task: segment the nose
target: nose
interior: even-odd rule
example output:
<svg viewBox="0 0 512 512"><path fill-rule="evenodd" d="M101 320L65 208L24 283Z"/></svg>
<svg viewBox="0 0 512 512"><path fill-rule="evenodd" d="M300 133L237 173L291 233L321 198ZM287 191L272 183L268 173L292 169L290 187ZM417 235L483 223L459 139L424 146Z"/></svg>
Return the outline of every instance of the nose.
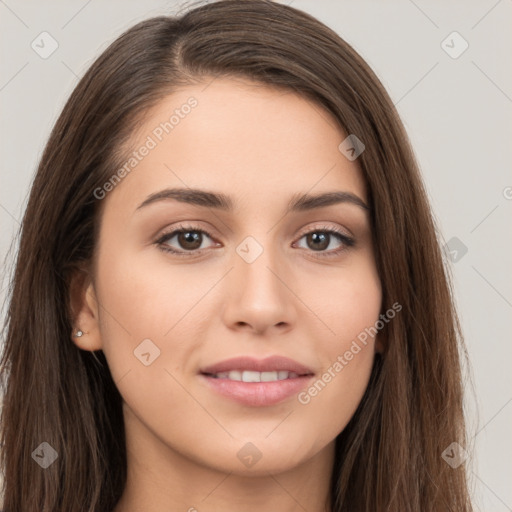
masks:
<svg viewBox="0 0 512 512"><path fill-rule="evenodd" d="M265 249L260 256L250 263L237 254L234 255L234 267L227 277L227 299L224 303L222 315L224 323L230 329L250 331L258 334L283 333L289 331L296 322L297 314L296 304L297 299L293 292L293 286L291 274L282 261L278 261L278 257L274 251Z"/></svg>

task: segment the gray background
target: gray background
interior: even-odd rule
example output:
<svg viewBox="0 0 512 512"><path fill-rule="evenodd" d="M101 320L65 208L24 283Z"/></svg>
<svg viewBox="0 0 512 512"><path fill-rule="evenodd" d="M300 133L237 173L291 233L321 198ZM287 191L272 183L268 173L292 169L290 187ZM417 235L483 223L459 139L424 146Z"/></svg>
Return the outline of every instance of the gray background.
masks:
<svg viewBox="0 0 512 512"><path fill-rule="evenodd" d="M379 76L397 106L416 151L443 240L452 250L451 262L458 305L470 357L475 390L470 383L466 385L470 435L476 454L470 465L476 505L482 510L497 512L512 511L512 440L512 393L510 365L512 352L510 337L512 301L510 214L512 209L511 142L512 116L511 28L512 0L453 1L395 0L389 2L286 0L289 4L310 13L334 29L363 56ZM36 166L51 128L78 79L106 46L128 27L145 18L163 13L172 14L187 6L184 2L91 0L51 2L0 0L0 88L1 122L0 257L4 257L20 221ZM59 43L55 52L43 60L30 45L45 30ZM461 40L447 37L456 30L470 46L455 59L445 51L456 52L463 48ZM4 276L2 287L4 299L7 282Z"/></svg>

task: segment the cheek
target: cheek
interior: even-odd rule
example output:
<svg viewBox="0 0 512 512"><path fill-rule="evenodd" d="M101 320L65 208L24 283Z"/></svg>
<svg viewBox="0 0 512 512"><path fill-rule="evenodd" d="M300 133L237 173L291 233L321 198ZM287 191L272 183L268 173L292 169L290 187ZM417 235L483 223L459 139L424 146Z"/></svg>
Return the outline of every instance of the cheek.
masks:
<svg viewBox="0 0 512 512"><path fill-rule="evenodd" d="M345 267L337 269L328 269L321 272L304 280L303 296L321 321L328 330L323 338L325 342L321 348L322 352L334 356L369 326L373 326L378 319L381 308L382 294L380 279L376 270L372 255L368 253L354 259Z"/></svg>
<svg viewBox="0 0 512 512"><path fill-rule="evenodd" d="M100 312L103 349L113 379L125 403L128 413L137 416L142 423L154 423L156 417L158 423L165 426L166 434L171 437L180 435L179 422L176 422L175 411L193 411L198 408L191 395L184 391L182 373L195 352L199 350L200 338L196 332L205 326L201 322L191 322L199 310L196 304L212 285L208 282L192 283L183 273L176 270L172 273L146 264L139 258L128 256L111 258L107 249L98 272L98 295L101 301ZM195 422L189 422L190 433L199 435L200 425L204 425L206 419L199 415Z"/></svg>
<svg viewBox="0 0 512 512"><path fill-rule="evenodd" d="M115 381L130 372L132 381L134 374L137 378L154 380L157 367L161 373L166 369L173 371L177 361L188 361L200 342L196 331L201 329L203 320L197 318L201 297L205 295L214 282L215 275L211 280L190 279L190 275L176 267L171 273L163 258L159 258L159 262L147 261L139 255L116 251L105 246L98 272L98 293L103 350ZM145 362L151 362L146 367Z"/></svg>
<svg viewBox="0 0 512 512"><path fill-rule="evenodd" d="M381 284L373 265L363 265L358 269L353 267L350 272L336 280L323 281L323 293L310 298L317 301L316 311L321 312L321 319L329 328L323 337L317 338L317 350L322 356L322 371L305 391L298 396L299 401L312 416L323 418L325 429L323 435L334 437L344 428L355 412L363 396L368 384L375 356L375 328L381 309Z"/></svg>
<svg viewBox="0 0 512 512"><path fill-rule="evenodd" d="M115 258L111 256L113 252L105 248L102 264L99 270L99 294L112 309L112 315L106 320L110 323L114 320L128 331L133 339L141 336L146 337L152 334L160 339L168 334L182 320L197 304L215 282L215 275L210 278L207 274L202 277L180 265L170 265L165 256L152 246L138 252L128 250L119 252L119 256Z"/></svg>

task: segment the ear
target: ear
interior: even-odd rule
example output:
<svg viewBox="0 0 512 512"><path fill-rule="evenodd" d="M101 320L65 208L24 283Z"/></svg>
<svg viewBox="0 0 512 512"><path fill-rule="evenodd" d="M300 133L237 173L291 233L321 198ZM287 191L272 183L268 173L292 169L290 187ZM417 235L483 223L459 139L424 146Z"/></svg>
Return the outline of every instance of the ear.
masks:
<svg viewBox="0 0 512 512"><path fill-rule="evenodd" d="M70 306L72 318L72 326L73 330L70 335L73 343L83 350L94 351L102 349L102 344L99 327L99 308L93 283L89 273L84 269L77 269L72 275L70 282ZM75 335L78 330L82 331L83 335L79 337Z"/></svg>

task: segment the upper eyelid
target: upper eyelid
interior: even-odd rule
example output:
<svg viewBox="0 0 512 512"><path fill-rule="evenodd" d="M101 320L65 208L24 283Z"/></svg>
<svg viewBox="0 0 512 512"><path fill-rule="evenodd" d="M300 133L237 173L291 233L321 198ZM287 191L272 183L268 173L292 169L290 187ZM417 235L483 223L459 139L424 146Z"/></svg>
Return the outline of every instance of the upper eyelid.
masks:
<svg viewBox="0 0 512 512"><path fill-rule="evenodd" d="M156 241L158 243L163 243L163 241L174 237L181 231L193 231L200 232L206 235L216 243L216 236L210 233L208 229L203 228L199 225L195 225L191 224L187 226L185 222L174 227L168 231L164 231L161 235L159 235ZM343 231L332 226L322 225L324 226L314 226L306 228L300 231L299 235L297 235L297 241L309 234L316 231L320 232L324 231L329 232L333 235L338 235L346 238L352 241L355 241L353 235L349 233L344 233ZM193 251L185 251L192 253ZM195 251L201 250L200 248Z"/></svg>
<svg viewBox="0 0 512 512"><path fill-rule="evenodd" d="M165 236L169 236L183 230L196 231L204 233L210 237L215 239L216 235L212 234L210 229L201 227L200 225L195 225L191 223L190 225L186 225L186 222L181 223L168 230L168 231L164 229L158 237L159 239ZM332 231L337 232L342 231L346 231L345 233L341 233L350 238L354 237L353 236L348 229L344 228L340 229L334 226L322 225L314 225L316 226L307 227L300 231L298 236L303 236L313 231Z"/></svg>
<svg viewBox="0 0 512 512"><path fill-rule="evenodd" d="M348 238L353 238L353 235L349 232L343 232L345 231L349 231L345 228L341 229L333 226L322 225L324 226L314 226L306 228L300 231L299 237L301 237L312 232L318 231L320 232L324 231L328 232L332 232L346 236Z"/></svg>

